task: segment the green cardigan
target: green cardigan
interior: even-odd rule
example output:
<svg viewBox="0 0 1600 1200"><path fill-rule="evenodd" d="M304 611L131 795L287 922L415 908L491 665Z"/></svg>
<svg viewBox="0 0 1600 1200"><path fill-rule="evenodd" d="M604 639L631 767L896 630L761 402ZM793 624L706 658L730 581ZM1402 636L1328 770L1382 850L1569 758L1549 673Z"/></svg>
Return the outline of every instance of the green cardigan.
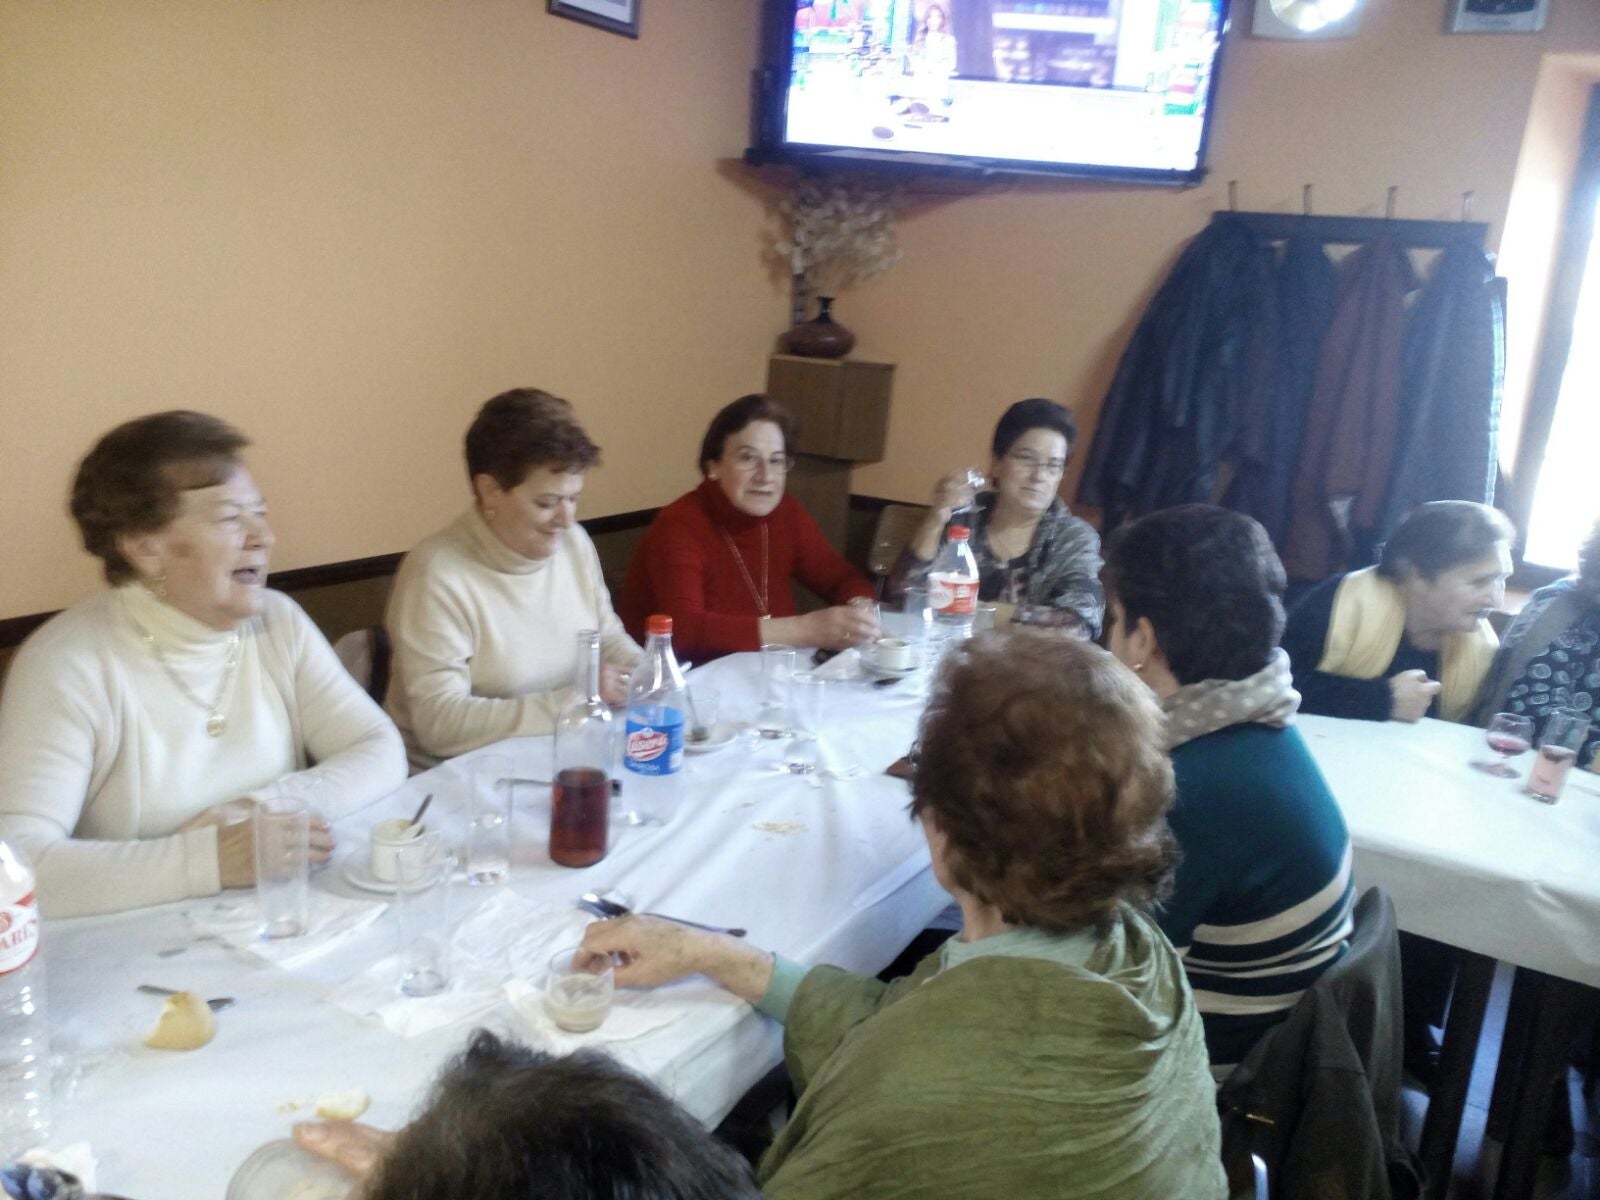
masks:
<svg viewBox="0 0 1600 1200"><path fill-rule="evenodd" d="M825 966L807 972L787 1015L785 1052L800 1104L760 1166L767 1200L840 1196L949 1199L1048 1196L1056 1200L1221 1200L1226 1196L1213 1088L1200 1022L1177 955L1150 919L1124 907L1081 968L1043 959L987 955L941 970L941 955L929 956L910 977L887 984Z"/></svg>

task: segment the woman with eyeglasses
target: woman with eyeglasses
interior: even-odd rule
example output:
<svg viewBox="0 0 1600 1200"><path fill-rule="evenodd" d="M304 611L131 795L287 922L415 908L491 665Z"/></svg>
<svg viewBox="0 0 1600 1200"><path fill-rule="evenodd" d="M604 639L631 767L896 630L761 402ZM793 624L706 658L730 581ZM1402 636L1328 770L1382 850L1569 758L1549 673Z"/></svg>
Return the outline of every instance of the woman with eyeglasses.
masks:
<svg viewBox="0 0 1600 1200"><path fill-rule="evenodd" d="M931 508L898 560L886 593L898 599L908 587L923 585L951 524L967 526L980 574L979 599L1016 606L1013 619L1020 623L1060 627L1091 638L1099 636L1104 599L1098 578L1101 565L1099 537L1090 525L1071 515L1057 493L1078 431L1074 418L1065 407L1044 398L1017 401L1002 415L994 430L988 479L993 489L975 493L976 470L968 468L944 476L935 486Z"/></svg>
<svg viewBox="0 0 1600 1200"><path fill-rule="evenodd" d="M676 654L696 662L772 644L838 650L870 640L878 631L870 609L849 606L850 599L874 595L870 583L829 544L814 520L784 489L793 458L787 451L794 421L785 408L760 394L749 394L724 407L710 422L700 450L701 485L659 511L631 563L618 609L627 628L638 636L651 613L672 615ZM800 615L790 583L796 580L831 606Z"/></svg>

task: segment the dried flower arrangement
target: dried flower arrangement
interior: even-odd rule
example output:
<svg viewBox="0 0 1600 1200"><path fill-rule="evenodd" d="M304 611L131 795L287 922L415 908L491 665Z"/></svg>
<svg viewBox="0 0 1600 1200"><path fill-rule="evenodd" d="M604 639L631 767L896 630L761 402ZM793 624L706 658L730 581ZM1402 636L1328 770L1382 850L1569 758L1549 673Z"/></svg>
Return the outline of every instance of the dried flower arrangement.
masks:
<svg viewBox="0 0 1600 1200"><path fill-rule="evenodd" d="M772 242L771 254L788 269L794 284L796 321L802 320L806 296L833 297L841 290L869 280L894 266L902 257L895 238L895 217L903 199L898 189L853 177L829 178L803 175L776 205L784 229Z"/></svg>

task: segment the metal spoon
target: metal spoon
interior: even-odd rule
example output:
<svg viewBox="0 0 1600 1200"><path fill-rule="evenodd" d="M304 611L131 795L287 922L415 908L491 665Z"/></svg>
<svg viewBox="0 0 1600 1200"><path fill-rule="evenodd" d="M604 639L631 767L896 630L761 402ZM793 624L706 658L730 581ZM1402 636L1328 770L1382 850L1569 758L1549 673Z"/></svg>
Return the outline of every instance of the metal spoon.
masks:
<svg viewBox="0 0 1600 1200"><path fill-rule="evenodd" d="M162 996L172 996L178 994L178 990L160 987L155 985L141 984L136 987L136 991L144 994ZM208 1000L207 1005L214 1011L220 1011L233 1005L236 1000L232 997L222 997Z"/></svg>
<svg viewBox="0 0 1600 1200"><path fill-rule="evenodd" d="M580 897L579 906L603 919L611 919L630 915L632 911L629 907L607 899L594 892L587 892ZM654 916L680 924L710 932L722 933L737 937L746 937L747 930L739 928L718 927L656 913L647 913L641 915Z"/></svg>

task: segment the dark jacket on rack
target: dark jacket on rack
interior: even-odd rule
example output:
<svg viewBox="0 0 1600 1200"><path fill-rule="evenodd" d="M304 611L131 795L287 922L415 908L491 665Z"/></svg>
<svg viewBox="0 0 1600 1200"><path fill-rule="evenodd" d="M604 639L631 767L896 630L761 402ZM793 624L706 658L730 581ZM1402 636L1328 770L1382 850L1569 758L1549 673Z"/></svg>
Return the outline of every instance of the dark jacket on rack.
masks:
<svg viewBox="0 0 1600 1200"><path fill-rule="evenodd" d="M1400 432L1390 486L1379 526L1386 535L1415 504L1452 498L1492 504L1495 490L1497 432L1505 361L1503 296L1492 259L1481 248L1462 243L1443 251L1409 321L1401 357L1401 392L1404 423Z"/></svg>
<svg viewBox="0 0 1600 1200"><path fill-rule="evenodd" d="M1281 554L1290 579L1321 579L1342 569L1369 565L1389 487L1400 420L1400 368L1406 297L1418 285L1407 254L1389 241L1377 241L1359 250L1345 262L1338 303L1322 348L1313 399L1292 490L1290 523Z"/></svg>
<svg viewBox="0 0 1600 1200"><path fill-rule="evenodd" d="M1272 399L1257 418L1247 422L1238 447L1238 472L1225 500L1227 506L1257 518L1277 545L1281 545L1289 523L1290 493L1317 374L1319 354L1337 298L1337 274L1318 237L1298 234L1287 242L1277 276L1278 299L1273 388L1261 390Z"/></svg>
<svg viewBox="0 0 1600 1200"><path fill-rule="evenodd" d="M1251 417L1265 406L1276 305L1272 251L1241 221L1222 217L1192 239L1147 310L1122 357L1102 409L1076 499L1104 510L1106 530L1122 519L1180 503L1211 501L1217 488L1219 469Z"/></svg>
<svg viewBox="0 0 1600 1200"><path fill-rule="evenodd" d="M1274 1200L1317 1200L1330 1196L1383 1200L1411 1200L1421 1194L1421 1178L1399 1135L1401 1047L1401 988L1399 950L1392 902L1376 887L1360 897L1355 910L1355 931L1345 956L1322 975L1281 1024L1267 1034L1219 1087L1218 1102L1222 1113L1224 1162L1258 1153L1267 1164Z"/></svg>

